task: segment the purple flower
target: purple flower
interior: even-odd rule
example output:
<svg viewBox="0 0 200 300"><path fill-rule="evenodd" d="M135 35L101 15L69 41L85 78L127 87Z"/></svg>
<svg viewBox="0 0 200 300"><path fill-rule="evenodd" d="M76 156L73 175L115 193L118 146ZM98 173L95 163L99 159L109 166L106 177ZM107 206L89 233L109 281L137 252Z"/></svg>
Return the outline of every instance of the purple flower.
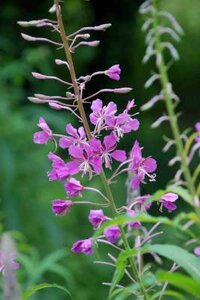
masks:
<svg viewBox="0 0 200 300"><path fill-rule="evenodd" d="M133 177L131 184L131 186L133 189L137 189L142 181L144 181L145 177L146 176L147 176L151 179L149 180L154 180L155 175L149 175L152 173L156 170L157 166L156 160L150 157L146 158L143 158L141 149L137 140L136 140L131 151L130 156L131 161L129 165L130 170L135 174Z"/></svg>
<svg viewBox="0 0 200 300"><path fill-rule="evenodd" d="M195 128L198 134L199 135L195 138L195 142L196 140L197 144L200 144L200 122L198 122L195 124Z"/></svg>
<svg viewBox="0 0 200 300"><path fill-rule="evenodd" d="M53 181L54 180L63 180L67 178L70 175L68 165L58 156L50 152L48 155L48 158L51 160L52 164L52 169L48 174L49 180Z"/></svg>
<svg viewBox="0 0 200 300"><path fill-rule="evenodd" d="M140 227L141 225L142 224L138 221L132 221L134 222L129 222L128 225L130 228L135 228L133 229ZM136 212L132 209L128 209L127 211L127 215L130 217L136 217L137 216Z"/></svg>
<svg viewBox="0 0 200 300"><path fill-rule="evenodd" d="M52 131L51 130L47 124L44 118L40 117L38 125L38 127L42 129L43 130L35 133L34 134L33 139L34 143L41 144L45 144L50 139L52 139L53 135Z"/></svg>
<svg viewBox="0 0 200 300"><path fill-rule="evenodd" d="M92 224L95 229L97 228L107 219L105 215L104 214L102 209L98 209L100 210L90 210L89 216L88 219L89 217L89 222Z"/></svg>
<svg viewBox="0 0 200 300"><path fill-rule="evenodd" d="M173 203L178 199L178 195L174 193L167 193L163 195L162 195L160 199L160 203L161 202L163 207L164 207L170 212L175 210L176 209L176 205Z"/></svg>
<svg viewBox="0 0 200 300"><path fill-rule="evenodd" d="M67 124L66 129L66 131L68 135L69 136L60 138L59 143L60 147L64 149L67 148L68 148L72 145L81 145L82 143L86 143L86 136L85 131L83 127L78 128L78 130L74 128L71 124Z"/></svg>
<svg viewBox="0 0 200 300"><path fill-rule="evenodd" d="M53 200L52 203L52 212L57 216L66 215L64 214L68 213L73 203L71 200L66 200L56 199L58 200Z"/></svg>
<svg viewBox="0 0 200 300"><path fill-rule="evenodd" d="M89 116L90 120L91 123L96 126L97 132L100 132L105 122L105 118L108 116L113 116L117 111L117 107L115 103L113 102L109 102L107 106L103 106L103 102L99 99L97 99L93 101L91 107L92 112Z"/></svg>
<svg viewBox="0 0 200 300"><path fill-rule="evenodd" d="M2 250L1 252L0 250L0 272L3 272L4 274L4 270L7 264L12 270L16 270L19 269L19 263L15 260L17 259L17 255L18 254L14 253L9 254L9 257L7 257L7 254L3 254Z"/></svg>
<svg viewBox="0 0 200 300"><path fill-rule="evenodd" d="M92 255L93 253L93 248L92 250L93 243L92 238L87 238L89 239L81 240L80 240L74 243L71 249L73 251L71 252L78 253L83 253L87 255Z"/></svg>
<svg viewBox="0 0 200 300"><path fill-rule="evenodd" d="M199 246L195 248L194 251L195 255L199 257L200 257L200 246Z"/></svg>
<svg viewBox="0 0 200 300"><path fill-rule="evenodd" d="M102 162L106 163L105 164L105 167L111 169L111 165L112 159L115 159L117 161L122 162L126 160L126 152L123 150L115 150L117 146L117 142L116 137L112 134L111 134L105 137L104 138L102 145L99 139L98 141L96 138L91 139L90 144L94 152L97 156L101 158Z"/></svg>
<svg viewBox="0 0 200 300"><path fill-rule="evenodd" d="M111 115L105 117L105 121L108 130L113 130L115 134L118 139L124 136L125 133L130 133L130 132L138 130L139 126L139 122L136 118L132 118L129 112L134 106L134 100L130 101L129 101L126 108L123 112L117 116Z"/></svg>
<svg viewBox="0 0 200 300"><path fill-rule="evenodd" d="M114 80L118 80L116 81L120 80L121 69L120 68L119 64L115 64L117 65L114 65L108 69L105 73L108 77Z"/></svg>
<svg viewBox="0 0 200 300"><path fill-rule="evenodd" d="M81 192L85 189L84 188L79 181L74 178L70 178L64 186L67 193L70 198L73 197L80 196Z"/></svg>
<svg viewBox="0 0 200 300"><path fill-rule="evenodd" d="M70 146L69 149L69 153L71 157L72 161L67 164L71 175L78 174L76 173L82 172L82 177L87 173L89 173L90 180L92 177L92 173L95 172L96 174L100 174L102 170L101 158L96 156L94 156L93 149L88 145L82 145L82 147L76 146Z"/></svg>
<svg viewBox="0 0 200 300"><path fill-rule="evenodd" d="M117 242L118 239L120 235L120 230L118 226L109 226L111 227L107 227L104 231L104 235L106 239L107 240L111 243L113 243Z"/></svg>
<svg viewBox="0 0 200 300"><path fill-rule="evenodd" d="M146 194L146 195L136 197L135 199L135 203L141 205L142 207L143 205L145 210L149 210L152 205L152 202L147 202L147 201L151 196L150 194Z"/></svg>

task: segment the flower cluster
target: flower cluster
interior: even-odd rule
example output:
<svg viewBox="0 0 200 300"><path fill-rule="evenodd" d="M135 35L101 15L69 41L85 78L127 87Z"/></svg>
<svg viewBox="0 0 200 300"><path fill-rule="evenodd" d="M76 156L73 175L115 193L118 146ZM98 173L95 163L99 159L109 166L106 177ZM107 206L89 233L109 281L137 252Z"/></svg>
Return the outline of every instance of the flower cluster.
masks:
<svg viewBox="0 0 200 300"><path fill-rule="evenodd" d="M96 47L100 41L87 41L90 37L86 30L106 30L111 24L105 24L97 26L83 28L69 35L69 45L65 45L67 53L67 61L56 59L55 63L59 66L65 66L70 71L71 83L55 76L32 72L33 77L39 80L54 80L66 86L67 90L66 96L50 96L36 93L33 98L29 96L29 100L35 103L46 103L53 109L70 111L78 120L82 126L76 128L70 123L66 124L65 134L55 134L42 116L39 120L38 126L41 130L34 134L33 141L38 144L45 144L50 141L56 144L56 149L64 150L64 159L57 154L51 152L47 155L53 168L48 172L49 181L62 180L67 199L57 199L52 202L52 212L57 216L65 215L71 210L72 206L80 204L97 205L100 209L91 209L87 218L95 231L105 222L111 219L105 214L102 208L111 206L109 193L103 194L100 190L85 186L81 179L87 175L90 181L95 175L101 175L108 190L118 176L123 173L131 174L130 188L134 191L139 189L141 185L147 181L155 181L157 165L156 159L149 157L143 157L142 148L137 140L134 140L130 153L119 148L119 144L124 135L137 131L140 125L135 113L131 113L136 105L133 99L128 102L123 111L119 112L116 103L111 101L106 104L97 96L102 93L124 94L129 92L133 89L126 87L120 87L111 89L107 88L102 89L93 94L86 97L85 92L87 83L97 76L106 76L113 81L120 81L121 68L118 63L103 71L97 71L90 75L81 76L76 79L73 70L71 53L75 52L80 46ZM72 247L73 252L89 255L93 254L93 244L102 240L109 244L115 244L122 236L121 232L122 228L129 231L136 229L140 230L142 224L137 219L141 212L146 212L152 207L149 194L135 197L132 202L115 209L117 216L121 211L131 220L121 225L109 225L103 229L103 235L98 237L95 241L92 237L75 242ZM59 30L60 22L58 17L56 21L44 19L32 22L19 22L20 26L27 27L31 26L42 27L47 26L53 28L56 32L61 34L61 39L66 39ZM178 198L175 194L169 193L164 195L158 200L161 206L172 212L176 208L174 201ZM85 190L98 193L103 201L99 203L81 200L77 202L76 197L83 197ZM51 40L32 37L26 34L21 34L26 41L44 41L62 48L62 44ZM90 113L88 117L84 109L85 103L90 103ZM57 3L52 11L59 14L61 9ZM108 169L111 175L108 180L104 173L104 169Z"/></svg>

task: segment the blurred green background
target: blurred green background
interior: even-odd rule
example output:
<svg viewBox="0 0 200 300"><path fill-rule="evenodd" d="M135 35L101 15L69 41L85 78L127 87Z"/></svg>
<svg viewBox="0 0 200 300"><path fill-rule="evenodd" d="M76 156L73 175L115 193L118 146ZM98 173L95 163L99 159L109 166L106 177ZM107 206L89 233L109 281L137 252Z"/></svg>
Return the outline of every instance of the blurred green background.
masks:
<svg viewBox="0 0 200 300"><path fill-rule="evenodd" d="M20 35L21 29L15 24L19 20L27 20L48 17L48 10L51 5L51 1L42 1L9 0L1 1L0 20L0 205L1 231L11 230L19 243L19 249L23 254L23 264L19 279L23 290L37 283L46 282L54 282L65 285L71 292L75 299L88 300L98 300L106 298L107 289L101 285L101 281L109 281L113 269L105 269L101 266L94 265L91 258L79 256L70 253L71 244L78 239L89 237L92 233L92 229L87 220L88 208L75 208L67 217L57 218L51 213L50 204L53 199L65 197L62 184L48 181L46 174L50 168L50 164L47 158L48 151L54 150L52 145L42 146L33 144L32 135L37 129L36 125L39 117L44 116L52 128L57 132L64 132L64 127L67 122L75 123L70 114L53 111L47 107L33 104L28 102L27 97L37 93L42 93L52 95L64 95L63 85L51 82L38 81L32 78L31 72L35 71L47 74L57 74L62 77L66 78L65 69L55 65L54 58L63 58L62 51L57 51L47 44L34 44L24 41ZM96 39L101 39L100 47L93 49L83 48L77 51L75 58L77 73L81 75L89 74L94 71L106 69L113 64L120 63L122 70L122 78L119 85L133 87L133 93L127 97L114 97L110 95L101 96L104 101L115 100L121 109L126 105L127 99L135 98L138 108L159 91L156 87L149 90L144 90L144 83L148 77L153 65L142 65L141 61L144 54L144 36L141 32L143 17L139 15L138 8L142 1L130 0L97 1L71 0L64 0L63 7L63 14L68 31L72 32L82 26L112 22L113 26L107 32L91 34ZM181 43L176 46L182 59L171 68L170 75L176 91L181 100L180 110L185 112L180 121L182 128L193 127L194 123L200 118L199 108L200 98L199 94L200 64L200 41L199 37L200 25L200 5L199 0L169 0L160 2L162 6L173 13L184 29L185 34ZM145 155L153 155L158 161L157 182L143 187L142 193L151 192L164 187L176 170L167 166L168 160L173 156L173 151L167 154L162 153L164 135L170 136L170 129L166 126L155 129L150 129L151 122L164 112L164 106L159 105L154 109L140 114L141 127L137 133L130 135L124 139L124 147L129 150L136 136L144 147ZM89 85L89 93L103 87L116 87L118 83L110 81L106 78L99 78ZM32 299L41 299L45 300L66 299L62 292L46 291L39 294ZM125 198L124 191L124 177L113 190L122 204ZM30 29L24 30L27 34L39 36L53 36L47 29ZM99 184L96 178L91 184ZM92 200L93 195L86 196ZM52 257L46 257L52 252Z"/></svg>

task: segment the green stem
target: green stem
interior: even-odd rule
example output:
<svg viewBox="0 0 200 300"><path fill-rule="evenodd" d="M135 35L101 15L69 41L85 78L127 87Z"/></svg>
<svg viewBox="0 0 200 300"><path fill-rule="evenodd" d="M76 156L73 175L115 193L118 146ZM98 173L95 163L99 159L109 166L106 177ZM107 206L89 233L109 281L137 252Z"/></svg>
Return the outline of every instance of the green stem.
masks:
<svg viewBox="0 0 200 300"><path fill-rule="evenodd" d="M74 91L76 98L79 111L81 117L83 122L84 127L86 131L88 139L91 139L92 135L91 134L90 128L86 115L84 108L76 79L76 74L72 57L69 47L69 45L64 26L61 12L59 8L59 0L54 0L54 2L57 8L56 13L60 34L62 40L67 61L69 65L69 70L73 86ZM116 217L118 214L114 199L104 171L103 170L101 174L100 175L108 200L109 198L110 205L112 212L113 217ZM149 300L149 296L146 292L140 277L133 257L129 257L129 261L131 265L133 274L140 285L140 288L145 300ZM131 249L128 241L125 234L124 230L122 226L118 226L120 227L121 235L123 241L124 247L127 251Z"/></svg>
<svg viewBox="0 0 200 300"><path fill-rule="evenodd" d="M193 180L187 162L187 157L185 154L183 141L182 141L179 127L172 98L168 88L170 83L163 53L163 49L160 34L158 28L159 28L158 13L157 4L157 0L153 0L153 25L155 33L155 46L157 54L160 58L157 67L161 77L161 83L166 105L168 116L169 114L171 128L172 130L173 136L175 140L178 154L181 159L181 167L187 186L188 190L189 190L194 202L196 192Z"/></svg>

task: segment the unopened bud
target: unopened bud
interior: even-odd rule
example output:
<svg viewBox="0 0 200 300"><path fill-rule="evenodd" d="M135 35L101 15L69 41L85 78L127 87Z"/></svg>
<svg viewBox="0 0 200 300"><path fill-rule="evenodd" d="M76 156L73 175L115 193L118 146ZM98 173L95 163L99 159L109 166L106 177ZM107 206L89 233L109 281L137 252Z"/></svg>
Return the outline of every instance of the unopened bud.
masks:
<svg viewBox="0 0 200 300"><path fill-rule="evenodd" d="M103 24L98 26L94 26L94 30L99 31L104 31L113 25L110 23L106 23L108 24Z"/></svg>
<svg viewBox="0 0 200 300"><path fill-rule="evenodd" d="M42 94L34 94L35 97L45 100L49 100L51 98L49 96Z"/></svg>
<svg viewBox="0 0 200 300"><path fill-rule="evenodd" d="M55 4L49 9L49 13L55 13L56 11L56 4Z"/></svg>
<svg viewBox="0 0 200 300"><path fill-rule="evenodd" d="M36 38L26 34L22 33L21 34L21 35L23 38L24 39L27 41L33 42L36 41Z"/></svg>
<svg viewBox="0 0 200 300"><path fill-rule="evenodd" d="M44 75L40 73L32 72L32 76L37 79L44 80L48 78Z"/></svg>
<svg viewBox="0 0 200 300"><path fill-rule="evenodd" d="M33 103L39 104L43 102L43 101L35 97L28 97L28 100Z"/></svg>
<svg viewBox="0 0 200 300"><path fill-rule="evenodd" d="M46 24L44 20L34 20L30 21L19 21L16 23L22 27L26 27L35 26L39 27L44 25L45 24Z"/></svg>
<svg viewBox="0 0 200 300"><path fill-rule="evenodd" d="M122 88L117 88L113 89L114 94L115 93L124 94L128 93L132 91L132 88L124 87Z"/></svg>
<svg viewBox="0 0 200 300"><path fill-rule="evenodd" d="M83 34L79 35L79 37L85 39L89 39L90 38L90 34L86 33L87 34Z"/></svg>
<svg viewBox="0 0 200 300"><path fill-rule="evenodd" d="M95 47L99 45L100 41L96 40L98 41L94 41L88 42L85 44L92 47Z"/></svg>
<svg viewBox="0 0 200 300"><path fill-rule="evenodd" d="M74 97L74 94L70 92L66 92L66 97Z"/></svg>
<svg viewBox="0 0 200 300"><path fill-rule="evenodd" d="M50 102L49 105L52 109L59 110L63 109L62 108L62 106L54 102Z"/></svg>

